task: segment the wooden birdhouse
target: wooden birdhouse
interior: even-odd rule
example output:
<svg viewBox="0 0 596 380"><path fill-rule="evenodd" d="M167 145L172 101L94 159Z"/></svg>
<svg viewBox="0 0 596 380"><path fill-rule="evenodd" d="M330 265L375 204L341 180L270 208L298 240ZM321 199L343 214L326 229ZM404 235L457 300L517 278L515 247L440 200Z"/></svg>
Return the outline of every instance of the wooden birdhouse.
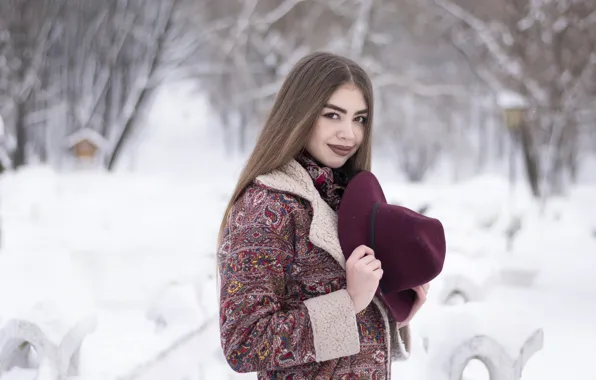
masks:
<svg viewBox="0 0 596 380"><path fill-rule="evenodd" d="M67 138L67 146L73 156L77 162L92 163L99 163L103 158L106 150L107 142L105 138L95 130L87 128L83 128L75 132Z"/></svg>
<svg viewBox="0 0 596 380"><path fill-rule="evenodd" d="M73 146L73 152L77 158L86 159L93 159L97 154L98 146L91 141L86 139L78 142Z"/></svg>
<svg viewBox="0 0 596 380"><path fill-rule="evenodd" d="M504 112L504 120L507 128L512 131L517 131L525 121L525 114L528 108L527 101L520 94L509 92L504 92L499 94L497 100Z"/></svg>

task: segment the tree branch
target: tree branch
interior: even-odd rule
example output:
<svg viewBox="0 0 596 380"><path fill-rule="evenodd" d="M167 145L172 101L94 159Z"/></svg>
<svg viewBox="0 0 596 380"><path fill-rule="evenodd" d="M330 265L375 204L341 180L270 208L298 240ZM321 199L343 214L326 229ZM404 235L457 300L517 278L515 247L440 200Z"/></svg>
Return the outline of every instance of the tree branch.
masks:
<svg viewBox="0 0 596 380"><path fill-rule="evenodd" d="M475 31L479 39L502 69L512 78L525 85L534 99L538 101L545 101L544 93L539 85L527 75L521 62L506 51L496 39L485 22L475 16L470 12L466 10L449 0L432 0L435 4L443 9L448 13L465 23Z"/></svg>

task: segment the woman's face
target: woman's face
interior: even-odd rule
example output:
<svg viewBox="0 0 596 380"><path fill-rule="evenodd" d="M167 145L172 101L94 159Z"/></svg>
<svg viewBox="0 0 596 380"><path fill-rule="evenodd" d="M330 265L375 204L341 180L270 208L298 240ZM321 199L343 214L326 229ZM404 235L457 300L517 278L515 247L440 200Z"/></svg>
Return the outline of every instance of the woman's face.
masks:
<svg viewBox="0 0 596 380"><path fill-rule="evenodd" d="M335 169L343 166L349 158L356 153L363 139L367 122L368 112L365 100L360 90L351 83L340 87L334 92L323 109L318 119L306 146L306 151L322 164Z"/></svg>

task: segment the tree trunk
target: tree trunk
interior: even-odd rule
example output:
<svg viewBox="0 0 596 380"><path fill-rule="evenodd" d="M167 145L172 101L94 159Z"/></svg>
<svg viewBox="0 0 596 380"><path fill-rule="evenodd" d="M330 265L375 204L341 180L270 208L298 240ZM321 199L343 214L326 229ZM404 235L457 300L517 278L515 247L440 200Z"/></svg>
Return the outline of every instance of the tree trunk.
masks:
<svg viewBox="0 0 596 380"><path fill-rule="evenodd" d="M493 129L495 135L494 137L497 143L496 150L496 160L502 160L505 156L505 152L506 138L507 134L502 118L498 117L492 113L490 116L492 122L495 127Z"/></svg>
<svg viewBox="0 0 596 380"><path fill-rule="evenodd" d="M242 154L246 152L247 145L247 141L248 117L247 118L245 107L242 107L239 113L239 141L238 139L239 147L239 152Z"/></svg>
<svg viewBox="0 0 596 380"><path fill-rule="evenodd" d="M156 49L149 66L149 70L147 76L147 82L141 91L133 106L131 115L127 119L122 131L108 160L107 169L111 171L115 168L116 163L120 159L123 149L132 135L137 121L140 117L145 109L149 104L154 91L157 86L154 82L155 75L159 68L165 48L165 44L173 26L173 13L178 1L174 0L174 2L170 7L167 20L163 30L157 39L156 44ZM130 90L125 92L128 94Z"/></svg>
<svg viewBox="0 0 596 380"><path fill-rule="evenodd" d="M26 128L26 124L25 120L26 114L26 107L25 100L23 99L16 102L15 107L15 113L16 143L16 147L12 159L13 163L13 167L16 169L26 164L26 154L28 134Z"/></svg>
<svg viewBox="0 0 596 380"><path fill-rule="evenodd" d="M484 109L477 109L478 114L474 121L478 123L478 153L477 162L476 173L480 173L486 165L488 161L489 151L489 145L490 147L488 128L487 117L486 113Z"/></svg>
<svg viewBox="0 0 596 380"><path fill-rule="evenodd" d="M551 167L551 171L548 175L548 179L549 193L552 195L561 195L564 190L564 169L565 171L564 159L561 154L561 152L557 152L553 158Z"/></svg>
<svg viewBox="0 0 596 380"><path fill-rule="evenodd" d="M134 107L132 114L125 123L123 130L115 146L111 156L109 158L107 168L110 172L114 169L123 152L125 146L131 137L138 120L148 104L154 89L149 87L147 87L142 90Z"/></svg>
<svg viewBox="0 0 596 380"><path fill-rule="evenodd" d="M575 124L571 120L566 120L559 137L555 143L555 151L552 157L551 171L547 173L548 177L547 180L551 194L561 195L565 190L565 176L568 170L571 178L576 176L575 160L577 140L577 129Z"/></svg>
<svg viewBox="0 0 596 380"><path fill-rule="evenodd" d="M569 171L570 177L571 182L575 184L577 183L578 177L578 156L577 151L576 149L572 149L568 152L567 157L566 164Z"/></svg>
<svg viewBox="0 0 596 380"><path fill-rule="evenodd" d="M578 168L579 164L578 160L579 142L579 130L577 124L573 122L574 123L571 129L571 135L568 142L566 146L566 150L564 154L566 168L569 172L569 176L572 183L577 183L578 175Z"/></svg>
<svg viewBox="0 0 596 380"><path fill-rule="evenodd" d="M534 197L538 198L541 194L540 183L539 157L538 157L532 136L532 133L529 122L523 122L520 127L520 131L519 133L525 167L526 175Z"/></svg>
<svg viewBox="0 0 596 380"><path fill-rule="evenodd" d="M225 151L227 155L232 155L234 152L234 142L233 129L230 123L229 112L219 112L220 124L223 130L222 132L223 138L223 143Z"/></svg>

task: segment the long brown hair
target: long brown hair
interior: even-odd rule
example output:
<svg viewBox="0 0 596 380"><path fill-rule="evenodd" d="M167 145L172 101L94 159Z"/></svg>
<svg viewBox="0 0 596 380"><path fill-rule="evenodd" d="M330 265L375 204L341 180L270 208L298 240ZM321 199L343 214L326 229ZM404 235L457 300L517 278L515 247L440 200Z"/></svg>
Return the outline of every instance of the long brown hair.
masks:
<svg viewBox="0 0 596 380"><path fill-rule="evenodd" d="M303 57L293 68L286 78L281 87L255 146L242 172L223 216L218 237L218 248L233 205L247 187L259 176L273 171L288 163L302 151L326 102L339 87L346 84L354 84L362 93L369 111L365 134L359 150L344 165L348 171L370 170L371 162L371 139L373 108L373 91L369 77L359 65L350 59L330 53L316 52Z"/></svg>

